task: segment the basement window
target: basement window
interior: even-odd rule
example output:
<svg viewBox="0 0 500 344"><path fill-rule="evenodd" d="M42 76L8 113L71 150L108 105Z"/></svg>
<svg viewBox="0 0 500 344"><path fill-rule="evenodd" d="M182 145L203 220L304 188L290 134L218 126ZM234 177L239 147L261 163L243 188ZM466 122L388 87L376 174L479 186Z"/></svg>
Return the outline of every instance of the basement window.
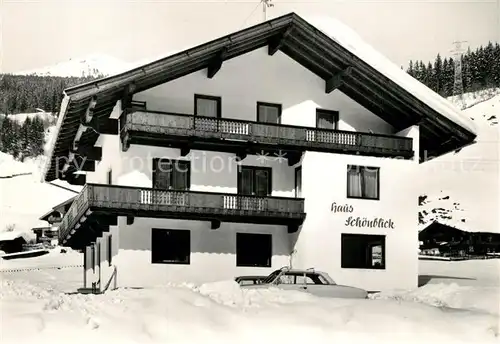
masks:
<svg viewBox="0 0 500 344"><path fill-rule="evenodd" d="M221 97L212 96L195 94L194 96L195 105L194 114L198 116L208 117L221 118Z"/></svg>
<svg viewBox="0 0 500 344"><path fill-rule="evenodd" d="M376 167L359 166L353 165L347 165L347 198L369 199L374 200L379 200L380 178L380 168Z"/></svg>
<svg viewBox="0 0 500 344"><path fill-rule="evenodd" d="M236 266L241 267L271 267L272 249L272 234L236 233Z"/></svg>
<svg viewBox="0 0 500 344"><path fill-rule="evenodd" d="M190 259L191 247L190 242L190 230L180 230L166 229L152 228L151 262L154 264L183 264L190 265Z"/></svg>
<svg viewBox="0 0 500 344"><path fill-rule="evenodd" d="M341 234L341 268L362 269L385 269L385 235L380 235L347 234Z"/></svg>
<svg viewBox="0 0 500 344"><path fill-rule="evenodd" d="M267 123L280 124L281 122L282 107L281 104L277 104L261 102L257 102L257 122Z"/></svg>

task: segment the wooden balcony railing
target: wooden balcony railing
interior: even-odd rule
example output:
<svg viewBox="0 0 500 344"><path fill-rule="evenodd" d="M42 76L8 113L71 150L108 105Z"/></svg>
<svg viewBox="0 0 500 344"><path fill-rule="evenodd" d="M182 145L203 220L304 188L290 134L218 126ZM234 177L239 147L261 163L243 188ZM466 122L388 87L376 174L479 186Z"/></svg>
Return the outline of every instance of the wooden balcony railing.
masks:
<svg viewBox="0 0 500 344"><path fill-rule="evenodd" d="M128 132L142 132L161 135L184 137L197 137L201 139L223 139L238 140L257 143L264 145L281 145L289 147L294 147L298 150L329 151L343 151L380 154L384 155L408 157L413 156L413 142L411 138L379 134L323 129L277 124L246 121L232 119L207 117L149 111L134 108L128 110L128 115L123 117L122 128Z"/></svg>
<svg viewBox="0 0 500 344"><path fill-rule="evenodd" d="M212 218L223 220L229 217L238 217L238 222L251 222L253 217L273 219L271 223L275 223L277 219L283 219L283 223L295 220L303 220L305 216L304 211L304 200L298 198L246 196L234 194L216 193L189 191L175 191L111 185L87 184L75 200L72 206L63 218L59 232L61 238L65 238L75 226L88 209L100 211L106 211L119 215L127 214L133 216L139 213L153 215L154 211L164 213L166 218L181 214L185 216Z"/></svg>

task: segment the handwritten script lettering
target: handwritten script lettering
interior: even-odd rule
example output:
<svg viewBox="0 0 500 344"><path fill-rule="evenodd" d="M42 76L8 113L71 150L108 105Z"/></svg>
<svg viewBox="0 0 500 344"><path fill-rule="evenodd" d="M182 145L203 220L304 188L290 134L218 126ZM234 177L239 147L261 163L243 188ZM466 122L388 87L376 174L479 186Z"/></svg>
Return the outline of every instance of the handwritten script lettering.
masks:
<svg viewBox="0 0 500 344"><path fill-rule="evenodd" d="M345 226L356 227L362 227L377 228L389 228L394 229L394 223L391 219L377 218L373 218L369 219L366 217L359 217L349 216L345 222ZM331 205L331 211L335 213L352 213L354 210L353 206L348 204L343 204L339 205L334 202Z"/></svg>
<svg viewBox="0 0 500 344"><path fill-rule="evenodd" d="M390 219L388 220L380 218L368 219L367 218L355 217L349 216L345 223L346 226L357 227L383 228L389 228L394 229L394 222Z"/></svg>
<svg viewBox="0 0 500 344"><path fill-rule="evenodd" d="M335 213L339 212L348 213L352 213L354 209L352 205L344 204L346 205L338 205L334 202L331 206L331 211Z"/></svg>

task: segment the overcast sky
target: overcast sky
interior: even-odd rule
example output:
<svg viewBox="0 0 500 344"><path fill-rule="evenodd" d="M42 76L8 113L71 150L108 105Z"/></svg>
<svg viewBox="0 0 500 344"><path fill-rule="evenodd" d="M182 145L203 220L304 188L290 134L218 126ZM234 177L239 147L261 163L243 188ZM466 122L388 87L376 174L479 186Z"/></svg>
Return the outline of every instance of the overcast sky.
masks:
<svg viewBox="0 0 500 344"><path fill-rule="evenodd" d="M12 72L42 67L73 58L83 57L92 53L103 53L128 62L159 56L170 51L191 46L257 23L263 20L262 7L258 5L259 0L201 0L197 1L141 0L0 0L1 29L2 37L0 48L0 72ZM467 41L474 48L489 41L500 41L500 24L499 0L452 0L430 1L425 0L349 1L285 1L273 0L274 7L270 8L268 18L274 17L293 11L303 15L327 15L337 18L359 33L365 40L397 64L406 66L410 59L432 60L438 52L449 56L453 40Z"/></svg>

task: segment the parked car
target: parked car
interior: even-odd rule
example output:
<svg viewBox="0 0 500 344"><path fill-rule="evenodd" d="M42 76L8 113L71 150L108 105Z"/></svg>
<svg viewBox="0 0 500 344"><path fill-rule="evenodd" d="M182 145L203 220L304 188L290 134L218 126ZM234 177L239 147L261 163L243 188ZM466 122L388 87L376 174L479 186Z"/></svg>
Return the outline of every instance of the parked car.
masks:
<svg viewBox="0 0 500 344"><path fill-rule="evenodd" d="M268 276L240 276L235 278L235 281L241 285L252 285L259 284Z"/></svg>
<svg viewBox="0 0 500 344"><path fill-rule="evenodd" d="M310 293L317 296L339 298L360 298L364 299L368 298L368 293L366 290L354 287L341 285L336 284L332 278L327 273L311 269L292 269L285 267L273 272L258 284L253 284L241 285L242 288L264 288L275 287L286 290L296 290Z"/></svg>

